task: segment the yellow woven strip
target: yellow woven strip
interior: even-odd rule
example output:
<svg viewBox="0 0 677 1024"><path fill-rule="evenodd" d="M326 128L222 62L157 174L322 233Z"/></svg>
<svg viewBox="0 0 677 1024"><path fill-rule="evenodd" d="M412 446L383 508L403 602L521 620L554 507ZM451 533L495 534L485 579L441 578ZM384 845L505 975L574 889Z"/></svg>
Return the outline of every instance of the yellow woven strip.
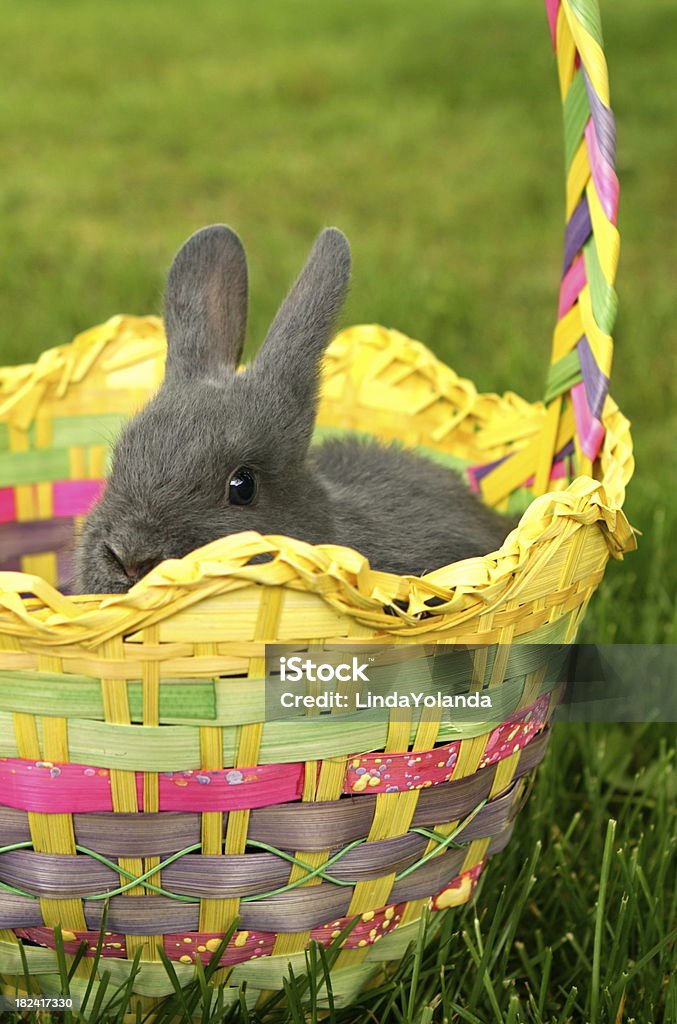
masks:
<svg viewBox="0 0 677 1024"><path fill-rule="evenodd" d="M368 838L369 843L405 834L410 828L419 798L420 789L393 794L378 794L376 801L376 808ZM356 885L347 915L361 915L363 920L368 920L374 909L386 906L386 920L392 920L396 925L394 907L388 905L388 901L396 875L393 871L387 875L373 880L360 882ZM434 716L422 716L411 752L428 749L433 745L438 735L440 722L435 711ZM390 720L385 754L409 749L410 721L399 722ZM337 963L338 967L346 967L363 961L368 951L366 941L363 949L341 951ZM421 901L416 900L417 908Z"/></svg>
<svg viewBox="0 0 677 1024"><path fill-rule="evenodd" d="M576 14L567 0L562 0L561 8L565 11L570 30L584 66L587 72L595 91L603 103L608 107L610 104L609 87L607 67L603 51L597 42L578 19Z"/></svg>
<svg viewBox="0 0 677 1024"><path fill-rule="evenodd" d="M42 836L48 840L47 847L39 851L43 852L72 856L76 855L73 819L71 814L60 813L39 816L43 827ZM43 919L46 925L53 926L57 923L61 924L62 928L73 932L87 929L82 900L74 898L54 900L43 899L40 900ZM69 763L67 728L67 720L63 718L42 718L43 756L45 760L63 763ZM39 671L62 672L59 659L51 658L38 658Z"/></svg>
<svg viewBox="0 0 677 1024"><path fill-rule="evenodd" d="M21 558L21 564L22 572L31 575L39 577L52 585L56 585L58 576L57 559L55 553L39 553L41 554L26 555Z"/></svg>
<svg viewBox="0 0 677 1024"><path fill-rule="evenodd" d="M520 760L521 752L519 749L497 763L496 772L488 798L493 799L505 791L513 783L516 771Z"/></svg>
<svg viewBox="0 0 677 1024"><path fill-rule="evenodd" d="M39 449L49 449L52 445L52 421L51 414L48 410L43 408L35 417L35 447ZM38 482L35 489L36 493L37 517L48 519L53 517L53 491L51 482ZM32 569L27 571L35 571L40 574L39 570ZM51 582L52 577L48 575L47 579ZM53 581L56 583L56 576Z"/></svg>
<svg viewBox="0 0 677 1024"><path fill-rule="evenodd" d="M37 508L35 491L33 486L29 484L22 484L15 487L15 498L17 517L17 521L30 521L36 518L37 514Z"/></svg>
<svg viewBox="0 0 677 1024"><path fill-rule="evenodd" d="M579 526L566 550L566 556L563 567L560 582L559 589L562 590L569 586L574 576L577 569L581 551L586 539L584 530Z"/></svg>
<svg viewBox="0 0 677 1024"><path fill-rule="evenodd" d="M601 204L593 179L591 178L587 185L586 192L590 214L594 241L601 270L609 284L613 284L616 274L618 264L620 247L620 237L617 228L608 218Z"/></svg>
<svg viewBox="0 0 677 1024"><path fill-rule="evenodd" d="M551 362L557 362L577 345L583 334L583 329L580 308L577 301L572 307L557 323L554 329Z"/></svg>
<svg viewBox="0 0 677 1024"><path fill-rule="evenodd" d="M345 758L323 760L316 790L313 799L317 802L338 800L342 793L345 774ZM290 955L303 951L310 940L311 929L290 933L278 933L273 948L273 955ZM328 861L330 850L321 851L296 851L296 856L312 868L324 865ZM297 865L292 865L289 877L289 883L295 882L307 875L307 870ZM317 885L322 883L322 878L316 877L309 881L307 885Z"/></svg>
<svg viewBox="0 0 677 1024"><path fill-rule="evenodd" d="M458 780L474 774L476 772L487 745L489 734L486 733L480 736L467 739L461 741L456 764L454 771L454 780Z"/></svg>
<svg viewBox="0 0 677 1024"><path fill-rule="evenodd" d="M538 669L528 674L525 679L525 684L521 701L520 702L520 708L528 707L535 702L541 692L542 684L548 669L547 663Z"/></svg>
<svg viewBox="0 0 677 1024"><path fill-rule="evenodd" d="M69 763L69 758L66 720L62 718L42 718L41 723L43 748L40 748L36 718L32 715L16 714L13 717L18 756L27 759ZM72 815L28 812L28 820L32 843L36 852L76 856ZM82 900L76 899L51 899L41 898L40 903L43 921L46 926L53 927L58 924L68 931L86 930ZM40 656L38 660L38 670L59 672L63 669L59 658Z"/></svg>
<svg viewBox="0 0 677 1024"><path fill-rule="evenodd" d="M537 436L522 449L513 455L484 478L481 484L482 495L487 504L494 505L522 484L535 470L540 451L540 436Z"/></svg>
<svg viewBox="0 0 677 1024"><path fill-rule="evenodd" d="M33 760L41 760L41 753L36 718L32 715L21 713L16 713L12 715L17 748L18 757Z"/></svg>
<svg viewBox="0 0 677 1024"><path fill-rule="evenodd" d="M581 310L581 319L583 328L598 366L605 375L610 376L613 354L613 341L610 335L606 334L598 325L593 314L592 303L589 286L587 284L579 294L578 302Z"/></svg>
<svg viewBox="0 0 677 1024"><path fill-rule="evenodd" d="M574 411L573 406L569 398L563 397L563 411L561 414L555 446L556 451L561 450L576 433L576 428Z"/></svg>
<svg viewBox="0 0 677 1024"><path fill-rule="evenodd" d="M53 495L52 484L48 482L36 484L36 492L37 510L38 518L50 519L53 515Z"/></svg>
<svg viewBox="0 0 677 1024"><path fill-rule="evenodd" d="M8 438L10 451L14 453L25 452L30 449L30 442L28 433L25 429L16 427L10 420L8 427Z"/></svg>
<svg viewBox="0 0 677 1024"><path fill-rule="evenodd" d="M412 747L412 751L426 751L432 749L438 737L441 723L441 709L435 708L424 708L421 713L418 727L414 743Z"/></svg>
<svg viewBox="0 0 677 1024"><path fill-rule="evenodd" d="M302 796L302 801L306 802L314 800L317 786L318 761L306 761L305 766L303 787Z"/></svg>
<svg viewBox="0 0 677 1024"><path fill-rule="evenodd" d="M471 869L485 859L491 840L487 838L475 840L470 843L464 860L459 873L460 874ZM470 886L468 886L468 897L470 894Z"/></svg>
<svg viewBox="0 0 677 1024"><path fill-rule="evenodd" d="M278 587L260 590L257 618L254 633L254 642L260 644L276 637L285 597L283 589ZM263 723L254 723L240 727L235 764L238 768L255 766L258 762ZM250 810L232 811L228 816L224 849L226 855L240 855L244 853L247 840L250 815ZM227 927L239 914L239 898L233 897L222 901L223 920L228 922ZM265 674L265 653L250 658L248 677L260 680Z"/></svg>
<svg viewBox="0 0 677 1024"><path fill-rule="evenodd" d="M104 720L112 724L129 725L131 721L126 680L122 679L105 678L101 680L101 687L104 716ZM139 813L134 771L112 769L110 773L113 810L118 813ZM138 948L143 950L142 959L147 959L151 951L156 951L154 936L125 936L128 958L133 958ZM121 636L102 643L100 654L115 661L124 659L124 650ZM137 876L143 874L143 862L141 858L119 857L119 867ZM145 891L141 884L125 892L124 897L132 897L143 895ZM121 883L126 884L127 878L121 874Z"/></svg>
<svg viewBox="0 0 677 1024"><path fill-rule="evenodd" d="M591 175L586 139L583 137L574 156L567 176L566 187L566 219L568 223L580 201Z"/></svg>
<svg viewBox="0 0 677 1024"><path fill-rule="evenodd" d="M108 450L106 446L100 445L93 445L89 448L88 457L88 470L87 477L90 479L99 480L104 478L106 474L106 462Z"/></svg>
<svg viewBox="0 0 677 1024"><path fill-rule="evenodd" d="M69 475L71 480L81 480L86 478L86 458L84 448L80 446L75 446L69 449Z"/></svg>
<svg viewBox="0 0 677 1024"><path fill-rule="evenodd" d="M160 661L148 660L143 662L142 673L142 721L145 726L153 727L160 725ZM144 812L149 813L159 813L159 785L158 774L145 772L144 777ZM163 944L162 935L149 936L144 956L147 961L161 960L158 950ZM155 646L159 638L159 631L156 625L142 631L142 643ZM159 856L144 857L143 864L144 872L157 867L162 860ZM158 886L162 884L162 873L158 872L152 879L153 883ZM153 891L144 887L144 892L153 896Z"/></svg>
<svg viewBox="0 0 677 1024"><path fill-rule="evenodd" d="M577 476L588 476L592 477L592 460L583 451L580 444L580 440L577 429L572 437L575 447Z"/></svg>
<svg viewBox="0 0 677 1024"><path fill-rule="evenodd" d="M556 25L556 49L558 76L562 101L566 99L575 71L575 61L576 51L574 41L563 8L559 7Z"/></svg>
<svg viewBox="0 0 677 1024"><path fill-rule="evenodd" d="M488 660L488 647L482 646L471 653L472 669L472 673L469 685L469 691L475 692L483 688L486 672ZM478 628L481 634L491 628L492 620L492 616L481 616Z"/></svg>
<svg viewBox="0 0 677 1024"><path fill-rule="evenodd" d="M553 459L556 452L556 443L562 405L562 395L555 398L549 405L546 411L546 417L540 434L541 448L536 468L532 494L539 495L546 493L550 488L550 477Z"/></svg>
<svg viewBox="0 0 677 1024"><path fill-rule="evenodd" d="M462 741L454 777L461 778L465 774L473 774L479 764L488 740L488 734L471 741ZM423 909L430 901L426 898L408 902L401 916L399 927L417 920L420 916ZM461 870L467 870L467 866L473 866L481 860L491 840L486 839L471 844L463 866ZM449 906L452 899L459 904L466 901L472 893L472 884L469 882L465 890L454 890L449 899ZM450 835L460 824L459 819L436 826L436 831L443 835ZM352 955L348 958L344 952L340 955L341 962L345 964L358 962L365 955L361 950L349 951ZM425 727L417 735L414 749L427 749L429 737ZM390 890L383 898L382 892L375 892L372 906L378 907L384 905ZM429 841L423 854L431 852L438 844L434 841ZM492 679L503 673L494 667ZM418 792L413 792L405 795L418 799ZM415 810L416 802L411 805L411 818ZM470 855L473 863L468 864ZM412 824L410 819L407 829ZM475 767L471 766L476 761Z"/></svg>
<svg viewBox="0 0 677 1024"><path fill-rule="evenodd" d="M17 945L19 944L19 940L13 932L6 929L0 929L0 942L9 942ZM0 993L2 990L0 987Z"/></svg>
<svg viewBox="0 0 677 1024"><path fill-rule="evenodd" d="M223 850L223 812L204 812L202 816L201 824L202 854L210 856L222 855ZM201 727L200 735L201 766L205 769L221 769L223 760L222 753L223 738L221 727ZM200 902L199 931L224 933L229 926L228 916L225 912L225 901L217 899L208 899L203 898Z"/></svg>

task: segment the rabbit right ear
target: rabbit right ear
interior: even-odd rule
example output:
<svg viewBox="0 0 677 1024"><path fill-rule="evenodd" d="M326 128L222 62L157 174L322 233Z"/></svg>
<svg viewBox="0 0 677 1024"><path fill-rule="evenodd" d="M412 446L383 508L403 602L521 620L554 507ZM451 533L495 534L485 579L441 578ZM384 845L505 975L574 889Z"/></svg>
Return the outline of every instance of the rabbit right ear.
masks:
<svg viewBox="0 0 677 1024"><path fill-rule="evenodd" d="M299 448L309 442L315 418L322 356L331 339L349 283L351 264L350 248L346 237L337 228L326 228L317 238L306 264L276 315L254 363L254 372L271 394L283 396L287 405L295 410L295 429Z"/></svg>
<svg viewBox="0 0 677 1024"><path fill-rule="evenodd" d="M244 249L238 235L225 225L213 225L195 232L177 253L169 272L165 296L165 323L168 345L165 378L223 377L224 371L234 371L238 365L244 344L247 315L247 269Z"/></svg>

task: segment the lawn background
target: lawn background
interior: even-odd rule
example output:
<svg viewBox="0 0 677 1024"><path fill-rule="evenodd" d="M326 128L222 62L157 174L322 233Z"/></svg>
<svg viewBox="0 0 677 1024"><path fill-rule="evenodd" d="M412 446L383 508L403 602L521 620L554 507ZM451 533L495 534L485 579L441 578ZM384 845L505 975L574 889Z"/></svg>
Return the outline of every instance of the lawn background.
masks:
<svg viewBox="0 0 677 1024"><path fill-rule="evenodd" d="M238 230L249 252L251 298L248 352L252 354L321 226L336 222L350 237L354 255L353 286L343 322L381 322L419 338L482 390L515 390L532 400L541 394L556 308L563 227L563 157L556 73L541 2L462 0L287 1L166 3L120 0L113 4L0 0L3 35L0 210L0 364L27 361L114 313L159 313L165 270L182 239L202 224L225 220ZM673 726L561 728L511 847L488 871L476 908L488 929L499 885L512 887L537 838L545 843L532 894L515 916L515 932L489 966L498 994L475 982L433 1013L476 1013L478 1021L501 1020L513 1004L516 1020L557 1020L576 985L571 1021L615 1019L624 985L608 996L594 969L596 887L607 820L617 818L617 846L641 860L642 882L614 861L610 876L638 913L617 939L615 977L665 937L671 908L657 884L666 842L674 832L674 777L668 769L674 745ZM618 0L601 4L614 110L617 115L622 239L613 395L633 422L637 465L626 508L642 535L639 552L610 570L588 616L583 639L592 642L672 643L675 637L675 351L677 132L675 128L677 9L671 0ZM665 979L670 955L665 944L628 981L624 1019L647 1023L677 1009ZM452 919L453 934L476 934L472 908ZM614 931L612 910L600 933L597 968ZM381 1020L407 1020L392 1007L379 1010ZM532 1007L528 993L541 984L544 992ZM543 984L548 947L554 960Z"/></svg>

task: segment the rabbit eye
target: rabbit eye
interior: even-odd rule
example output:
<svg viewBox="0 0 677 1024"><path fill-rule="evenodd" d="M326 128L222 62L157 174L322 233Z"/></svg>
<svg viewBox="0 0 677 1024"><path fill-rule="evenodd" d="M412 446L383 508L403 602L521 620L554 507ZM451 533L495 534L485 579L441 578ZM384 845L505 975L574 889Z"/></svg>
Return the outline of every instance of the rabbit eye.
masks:
<svg viewBox="0 0 677 1024"><path fill-rule="evenodd" d="M241 466L231 475L228 486L228 499L231 505L243 506L251 504L256 496L257 490L257 483L256 478L252 470L245 466Z"/></svg>
<svg viewBox="0 0 677 1024"><path fill-rule="evenodd" d="M124 572L124 565L122 559L111 545L107 543L104 543L104 548L109 559L118 568Z"/></svg>

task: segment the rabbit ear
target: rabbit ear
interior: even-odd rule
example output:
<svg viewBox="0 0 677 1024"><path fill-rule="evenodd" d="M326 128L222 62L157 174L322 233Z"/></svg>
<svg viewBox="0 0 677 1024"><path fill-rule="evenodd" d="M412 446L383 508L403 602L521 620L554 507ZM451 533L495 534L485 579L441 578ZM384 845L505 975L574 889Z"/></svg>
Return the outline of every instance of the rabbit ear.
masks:
<svg viewBox="0 0 677 1024"><path fill-rule="evenodd" d="M221 377L225 371L236 369L242 353L246 329L247 311L247 268L244 248L236 233L224 225L215 225L199 230L188 239L177 254L169 271L165 296L165 324L168 342L166 377Z"/></svg>
<svg viewBox="0 0 677 1024"><path fill-rule="evenodd" d="M274 389L299 416L301 426L305 425L305 432L309 437L314 422L321 358L332 336L336 320L346 295L350 276L351 260L349 242L338 228L326 228L317 238L305 266L276 315L254 364L257 375L264 377L268 386Z"/></svg>

